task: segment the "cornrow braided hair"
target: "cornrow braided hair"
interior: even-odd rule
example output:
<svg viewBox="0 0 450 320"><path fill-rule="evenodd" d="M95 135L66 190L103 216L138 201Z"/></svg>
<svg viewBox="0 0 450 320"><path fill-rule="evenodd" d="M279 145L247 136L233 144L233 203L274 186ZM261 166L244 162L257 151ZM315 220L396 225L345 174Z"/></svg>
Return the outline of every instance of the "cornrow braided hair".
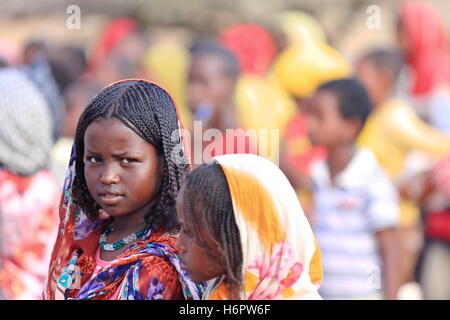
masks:
<svg viewBox="0 0 450 320"><path fill-rule="evenodd" d="M188 158L182 145L179 122L175 105L169 94L157 85L144 80L124 80L115 83L105 88L92 99L81 116L78 123L74 142L76 155L75 174L73 185L73 193L74 203L92 220L98 217L100 207L91 196L88 190L84 174L84 138L85 132L90 123L99 118L116 118L142 138L156 148L163 170L163 178L159 193L153 200L153 204L145 217L147 223L155 230L163 230L167 232L177 232L179 228L176 216L175 200L184 178L190 168Z"/></svg>
<svg viewBox="0 0 450 320"><path fill-rule="evenodd" d="M220 165L216 162L212 162L203 164L188 174L185 180L184 187L184 191L182 196L183 210L186 215L186 223L188 228L192 230L194 239L216 263L221 264L225 263L227 271L225 278L227 287L232 299L239 299L238 292L240 292L242 284L242 266L243 260L240 234L234 216L232 201L227 181L224 173ZM215 257L203 238L201 236L205 231L221 250L225 261L219 257Z"/></svg>

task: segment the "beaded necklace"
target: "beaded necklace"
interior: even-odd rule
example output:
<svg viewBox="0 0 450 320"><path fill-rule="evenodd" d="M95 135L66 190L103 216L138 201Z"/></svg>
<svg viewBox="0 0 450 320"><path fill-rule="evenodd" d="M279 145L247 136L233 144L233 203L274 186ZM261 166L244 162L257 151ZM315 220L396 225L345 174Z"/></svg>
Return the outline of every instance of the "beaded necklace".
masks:
<svg viewBox="0 0 450 320"><path fill-rule="evenodd" d="M142 229L125 237L121 240L112 244L110 244L106 243L107 237L111 232L115 230L115 226L111 223L102 233L100 237L100 242L99 242L102 249L106 251L115 251L119 249L133 241L143 236L145 232L147 230L147 226Z"/></svg>

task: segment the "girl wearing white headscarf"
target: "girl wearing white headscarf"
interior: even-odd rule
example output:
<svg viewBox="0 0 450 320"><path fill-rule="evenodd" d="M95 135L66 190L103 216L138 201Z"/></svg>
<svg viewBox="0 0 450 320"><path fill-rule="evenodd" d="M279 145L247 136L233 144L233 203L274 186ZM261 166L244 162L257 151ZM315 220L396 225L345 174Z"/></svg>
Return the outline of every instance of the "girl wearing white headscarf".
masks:
<svg viewBox="0 0 450 320"><path fill-rule="evenodd" d="M218 156L210 162L199 167L188 175L177 199L177 209L181 230L176 244L184 267L194 281L208 281L208 286L203 299L320 299L317 289L322 279L320 251L312 231L294 191L284 174L273 163L259 156L242 154Z"/></svg>

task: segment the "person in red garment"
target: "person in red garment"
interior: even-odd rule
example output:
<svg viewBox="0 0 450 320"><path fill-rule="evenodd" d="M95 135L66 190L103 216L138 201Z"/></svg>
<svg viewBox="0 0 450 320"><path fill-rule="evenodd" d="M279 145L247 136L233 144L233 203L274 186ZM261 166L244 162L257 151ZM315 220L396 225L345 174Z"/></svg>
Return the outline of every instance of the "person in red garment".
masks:
<svg viewBox="0 0 450 320"><path fill-rule="evenodd" d="M412 76L410 91L411 98L413 105L423 118L438 130L446 133L450 132L450 50L448 42L448 36L444 20L436 8L430 3L423 1L410 1L401 3L397 28L397 34L398 46L404 57Z"/></svg>

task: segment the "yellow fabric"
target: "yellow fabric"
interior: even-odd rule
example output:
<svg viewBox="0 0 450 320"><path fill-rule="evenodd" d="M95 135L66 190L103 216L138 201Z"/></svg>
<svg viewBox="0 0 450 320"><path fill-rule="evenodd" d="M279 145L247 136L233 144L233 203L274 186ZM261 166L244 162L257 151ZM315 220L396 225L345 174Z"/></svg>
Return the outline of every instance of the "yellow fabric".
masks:
<svg viewBox="0 0 450 320"><path fill-rule="evenodd" d="M372 150L380 163L392 180L397 180L403 172L407 154L414 149L426 152L439 157L447 155L450 151L450 137L440 133L422 121L408 105L401 101L396 99L392 99L377 107L369 117L358 139L359 144ZM416 225L419 221L420 217L420 213L419 209L415 203L406 199L400 199L400 218L399 225L402 227L408 227Z"/></svg>
<svg viewBox="0 0 450 320"><path fill-rule="evenodd" d="M350 67L341 55L334 49L325 43L310 42L312 43L294 44L285 49L276 60L274 68L276 74L280 82L283 86L291 95L301 97L308 97L322 84L328 81L344 77L350 75Z"/></svg>
<svg viewBox="0 0 450 320"><path fill-rule="evenodd" d="M276 77L270 75L265 77L248 74L243 74L240 78L236 87L235 96L235 101L238 113L239 121L242 128L249 129L256 129L257 144L267 141L266 145L261 145L259 149L264 148L264 152L259 154L274 162L278 160L278 154L280 139L283 135L283 131L289 121L296 111L295 103L279 83ZM272 130L278 130L278 134L272 136Z"/></svg>
<svg viewBox="0 0 450 320"><path fill-rule="evenodd" d="M279 25L288 38L290 44L278 57L274 65L274 71L281 84L289 94L299 97L309 97L322 83L332 80L344 77L349 76L351 70L350 67L343 57L333 48L326 43L325 35L318 21L311 16L301 11L289 11L278 15L278 21Z"/></svg>
<svg viewBox="0 0 450 320"><path fill-rule="evenodd" d="M214 158L221 166L225 174L231 195L236 223L239 229L243 254L243 263L242 276L244 280L244 288L240 295L240 299L321 299L316 290L322 278L322 273L320 249L293 189L287 179L277 166L262 157L247 154L221 156ZM210 295L210 299L227 298L226 289L222 283Z"/></svg>
<svg viewBox="0 0 450 320"><path fill-rule="evenodd" d="M221 282L218 286L211 294L208 299L209 300L227 300L228 298L228 291L225 283L223 282Z"/></svg>
<svg viewBox="0 0 450 320"><path fill-rule="evenodd" d="M295 190L300 203L304 204L305 203L313 203L314 200L313 193L311 190L304 188L298 188Z"/></svg>
<svg viewBox="0 0 450 320"><path fill-rule="evenodd" d="M399 211L400 209L399 218L399 226L403 228L417 226L420 220L420 209L418 205L414 201L403 198L400 198L399 205Z"/></svg>
<svg viewBox="0 0 450 320"><path fill-rule="evenodd" d="M320 42L326 42L325 34L322 28L317 20L312 16L304 12L300 11L287 11L278 15L277 19L280 26L282 30L288 38L290 44L301 43L303 42L305 38L311 38L315 41Z"/></svg>
<svg viewBox="0 0 450 320"><path fill-rule="evenodd" d="M407 154L414 149L426 152L439 157L447 155L450 151L450 137L440 133L422 121L408 105L399 100L393 99L376 108L369 117L358 139L358 143L371 149L375 154L379 162L384 168L392 179L397 180L403 170Z"/></svg>
<svg viewBox="0 0 450 320"><path fill-rule="evenodd" d="M256 231L260 240L267 250L286 238L281 222L279 219L276 206L269 191L262 185L250 174L243 171L234 171L231 176L227 179L232 194L233 202L235 208L242 216L248 226ZM257 201L251 201L251 209L248 210L250 197L258 193ZM236 190L240 192L233 192L231 189ZM243 185L246 190L241 190Z"/></svg>
<svg viewBox="0 0 450 320"><path fill-rule="evenodd" d="M192 122L192 115L186 105L186 76L190 58L189 52L183 47L173 42L167 41L160 41L150 46L144 57L143 64L149 74L150 79L166 89L171 95L174 100L181 115L182 120L185 125L190 125Z"/></svg>
<svg viewBox="0 0 450 320"><path fill-rule="evenodd" d="M238 110L239 117L244 128L253 128L257 129L274 128L283 129L292 116L296 111L295 103L279 83L277 78L273 76L261 77L255 75L243 74L239 80L236 89L235 100Z"/></svg>
<svg viewBox="0 0 450 320"><path fill-rule="evenodd" d="M320 285L318 284L322 283L323 278L322 261L322 257L319 244L317 240L318 239L314 239L316 249L313 256L311 260L310 266L309 275L313 284Z"/></svg>
<svg viewBox="0 0 450 320"><path fill-rule="evenodd" d="M73 138L69 137L60 137L53 147L51 151L50 156L52 160L65 165L66 167L68 164L70 159L73 142Z"/></svg>

